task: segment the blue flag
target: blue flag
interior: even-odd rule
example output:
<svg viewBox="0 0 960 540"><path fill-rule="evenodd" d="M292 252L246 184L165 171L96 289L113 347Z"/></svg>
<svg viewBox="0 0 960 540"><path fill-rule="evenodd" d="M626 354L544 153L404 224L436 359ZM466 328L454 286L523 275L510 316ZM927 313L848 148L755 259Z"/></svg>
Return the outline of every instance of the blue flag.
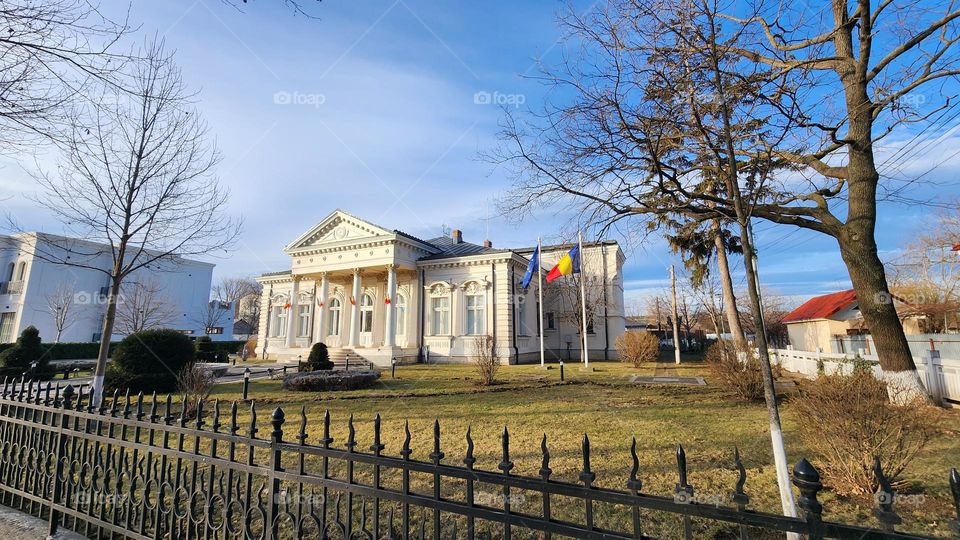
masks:
<svg viewBox="0 0 960 540"><path fill-rule="evenodd" d="M525 289L528 287L534 272L539 272L540 269L539 260L540 251L539 244L535 249L530 259L530 261L521 282L521 287Z"/></svg>

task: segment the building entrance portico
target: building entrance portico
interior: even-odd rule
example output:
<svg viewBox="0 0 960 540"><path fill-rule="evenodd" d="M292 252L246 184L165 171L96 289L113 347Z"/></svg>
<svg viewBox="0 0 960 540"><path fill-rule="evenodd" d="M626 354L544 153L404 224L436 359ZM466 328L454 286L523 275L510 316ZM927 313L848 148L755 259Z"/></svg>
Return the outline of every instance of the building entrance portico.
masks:
<svg viewBox="0 0 960 540"><path fill-rule="evenodd" d="M406 308L418 300L416 260L431 253L429 246L414 238L376 227L340 212L336 212L323 222L283 249L293 259L290 272L267 274L260 278L267 300L266 319L261 326L265 330L261 352L282 359L306 358L313 343L324 342L330 349L348 349L376 364L388 365L392 359L416 358L420 344L416 341L417 329L406 327L417 322L405 313ZM400 321L405 327L397 328L396 305L405 311Z"/></svg>

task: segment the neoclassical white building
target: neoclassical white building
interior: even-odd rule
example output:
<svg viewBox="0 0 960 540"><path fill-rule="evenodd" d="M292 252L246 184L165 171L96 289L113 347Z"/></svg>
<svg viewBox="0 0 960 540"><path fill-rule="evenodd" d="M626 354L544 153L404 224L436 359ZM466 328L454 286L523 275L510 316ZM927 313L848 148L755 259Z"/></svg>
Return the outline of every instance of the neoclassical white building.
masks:
<svg viewBox="0 0 960 540"><path fill-rule="evenodd" d="M332 349L346 349L377 365L388 366L393 358L400 362L468 362L478 336L491 336L503 363L539 362L539 333L543 331L548 360L581 358L575 300L578 296L572 280L568 276L544 287L544 322L538 322L537 279L525 290L519 285L534 249L495 249L488 240L481 245L465 242L459 229L447 236L423 240L397 230L388 230L338 209L283 249L291 258L291 270L261 275L263 295L257 354L284 361L306 358L313 343L323 341ZM583 275L587 277L588 339L591 360L616 358L615 341L625 330L622 268L625 256L615 241L584 244ZM544 275L571 245L543 246L542 263Z"/></svg>

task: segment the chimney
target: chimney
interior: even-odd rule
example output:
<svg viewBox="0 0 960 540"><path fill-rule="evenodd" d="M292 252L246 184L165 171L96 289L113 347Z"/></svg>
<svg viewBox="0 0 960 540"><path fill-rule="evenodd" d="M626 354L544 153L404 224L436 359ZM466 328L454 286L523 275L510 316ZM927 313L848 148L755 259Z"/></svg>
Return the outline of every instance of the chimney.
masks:
<svg viewBox="0 0 960 540"><path fill-rule="evenodd" d="M451 233L451 237L455 243L460 244L458 243L462 243L462 231L458 229L453 229Z"/></svg>
<svg viewBox="0 0 960 540"><path fill-rule="evenodd" d="M489 240L484 240L483 245L484 248L492 248L492 242Z"/></svg>

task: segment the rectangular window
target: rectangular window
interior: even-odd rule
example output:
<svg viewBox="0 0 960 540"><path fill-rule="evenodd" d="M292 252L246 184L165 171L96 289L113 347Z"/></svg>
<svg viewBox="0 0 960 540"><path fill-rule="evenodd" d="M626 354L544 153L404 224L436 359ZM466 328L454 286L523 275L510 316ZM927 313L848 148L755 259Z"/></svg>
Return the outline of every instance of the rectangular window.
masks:
<svg viewBox="0 0 960 540"><path fill-rule="evenodd" d="M483 295L466 295L466 333L469 335L483 335L485 332L484 299Z"/></svg>
<svg viewBox="0 0 960 540"><path fill-rule="evenodd" d="M0 313L0 342L5 343L9 343L14 341L14 324L16 313L14 312Z"/></svg>
<svg viewBox="0 0 960 540"><path fill-rule="evenodd" d="M272 337L286 337L286 330L287 310L282 306L277 306L273 308Z"/></svg>
<svg viewBox="0 0 960 540"><path fill-rule="evenodd" d="M310 329L312 317L311 318L312 310L312 304L306 304L298 306L298 337L310 337Z"/></svg>
<svg viewBox="0 0 960 540"><path fill-rule="evenodd" d="M450 320L449 297L436 297L431 299L431 304L433 313L432 322L432 335L450 335Z"/></svg>
<svg viewBox="0 0 960 540"><path fill-rule="evenodd" d="M526 297L519 297L517 305L517 323L516 327L519 336L528 336L527 319Z"/></svg>
<svg viewBox="0 0 960 540"><path fill-rule="evenodd" d="M553 330L556 328L555 323L554 313L552 312L545 313L546 321L546 330Z"/></svg>

